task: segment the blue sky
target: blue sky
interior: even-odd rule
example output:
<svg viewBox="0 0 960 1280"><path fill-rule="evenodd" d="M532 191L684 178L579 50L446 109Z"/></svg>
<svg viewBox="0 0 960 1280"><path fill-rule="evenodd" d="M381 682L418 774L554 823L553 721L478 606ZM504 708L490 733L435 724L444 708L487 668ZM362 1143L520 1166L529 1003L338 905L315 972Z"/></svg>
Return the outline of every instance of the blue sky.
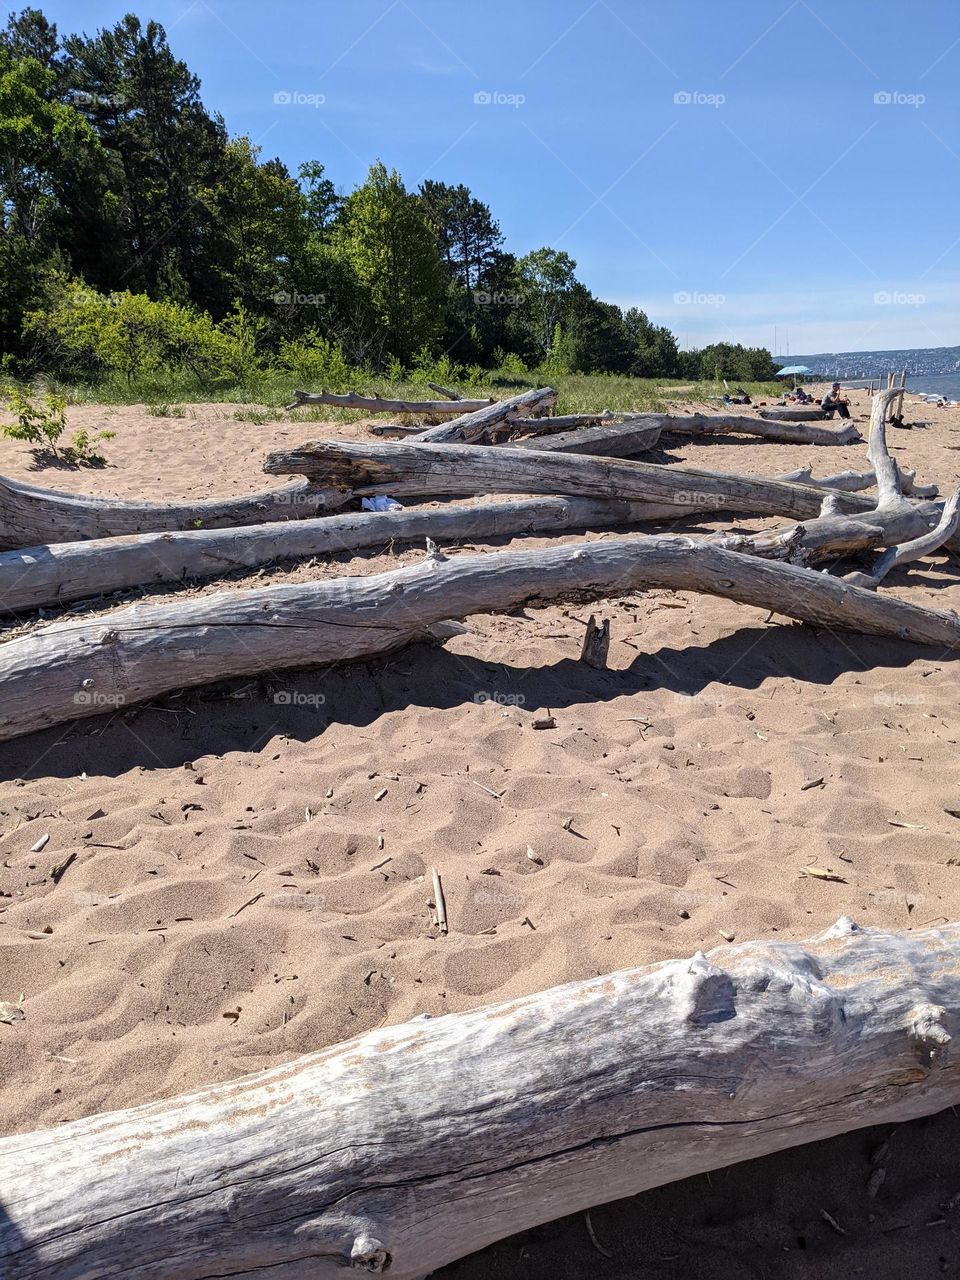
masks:
<svg viewBox="0 0 960 1280"><path fill-rule="evenodd" d="M337 185L349 191L376 157L400 171L411 189L426 177L465 183L491 206L514 253L549 244L572 254L583 282L605 300L642 307L690 346L723 339L758 344L796 353L960 344L960 76L960 2L951 0L772 0L270 0L144 0L144 6L88 0L34 0L64 33L110 26L128 9L163 22L174 49L201 78L205 103L223 115L230 133L244 133L294 170L303 159L320 159Z"/></svg>

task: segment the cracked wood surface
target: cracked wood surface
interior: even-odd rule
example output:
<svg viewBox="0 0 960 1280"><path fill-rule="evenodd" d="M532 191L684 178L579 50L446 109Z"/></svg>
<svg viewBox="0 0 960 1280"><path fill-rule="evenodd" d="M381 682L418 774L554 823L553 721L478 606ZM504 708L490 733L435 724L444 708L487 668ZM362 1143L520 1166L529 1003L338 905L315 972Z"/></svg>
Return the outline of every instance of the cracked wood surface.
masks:
<svg viewBox="0 0 960 1280"><path fill-rule="evenodd" d="M960 1102L960 1078L951 1045L960 1007L960 924L906 934L864 930L844 918L824 934L807 942L759 941L720 947L708 954L614 973L477 1010L383 1028L295 1062L185 1096L0 1140L0 1252L5 1280L81 1280L120 1275L136 1280L195 1280L236 1275L324 1280L351 1268L412 1280L504 1236L575 1211L722 1166L854 1129L926 1115Z"/></svg>

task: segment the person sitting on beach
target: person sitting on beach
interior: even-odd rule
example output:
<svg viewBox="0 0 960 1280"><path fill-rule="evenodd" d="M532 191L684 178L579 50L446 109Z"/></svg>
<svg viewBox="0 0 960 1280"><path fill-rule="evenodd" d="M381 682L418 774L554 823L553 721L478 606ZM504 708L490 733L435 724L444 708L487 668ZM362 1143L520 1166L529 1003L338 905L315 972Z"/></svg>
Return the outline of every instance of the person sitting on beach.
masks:
<svg viewBox="0 0 960 1280"><path fill-rule="evenodd" d="M812 403L813 398L801 387L797 387L795 394L795 398L798 403L806 405Z"/></svg>
<svg viewBox="0 0 960 1280"><path fill-rule="evenodd" d="M850 417L848 399L841 397L840 392L840 382L834 382L830 391L821 400L821 408L828 412L832 419L834 412L839 413L840 417L845 419Z"/></svg>

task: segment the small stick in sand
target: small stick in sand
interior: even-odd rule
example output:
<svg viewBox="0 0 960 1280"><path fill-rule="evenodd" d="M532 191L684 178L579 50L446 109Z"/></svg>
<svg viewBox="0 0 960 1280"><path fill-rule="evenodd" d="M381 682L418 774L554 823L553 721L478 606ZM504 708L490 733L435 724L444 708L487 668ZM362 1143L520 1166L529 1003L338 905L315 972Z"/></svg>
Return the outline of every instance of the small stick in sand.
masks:
<svg viewBox="0 0 960 1280"><path fill-rule="evenodd" d="M77 850L73 850L65 860L51 868L51 878L54 884L57 884L78 856Z"/></svg>
<svg viewBox="0 0 960 1280"><path fill-rule="evenodd" d="M436 868L432 868L432 876L435 904L437 915L437 923L442 934L446 935L448 931L448 925L445 900L439 873Z"/></svg>

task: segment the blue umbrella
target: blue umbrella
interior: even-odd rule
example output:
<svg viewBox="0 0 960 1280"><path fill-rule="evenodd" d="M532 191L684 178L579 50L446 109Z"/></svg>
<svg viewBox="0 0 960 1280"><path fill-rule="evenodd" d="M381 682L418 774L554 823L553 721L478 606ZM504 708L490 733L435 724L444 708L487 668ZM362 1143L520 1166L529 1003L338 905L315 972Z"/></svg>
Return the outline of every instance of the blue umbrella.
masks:
<svg viewBox="0 0 960 1280"><path fill-rule="evenodd" d="M779 377L804 375L813 373L813 370L806 366L795 365L784 367L777 371L775 376Z"/></svg>

